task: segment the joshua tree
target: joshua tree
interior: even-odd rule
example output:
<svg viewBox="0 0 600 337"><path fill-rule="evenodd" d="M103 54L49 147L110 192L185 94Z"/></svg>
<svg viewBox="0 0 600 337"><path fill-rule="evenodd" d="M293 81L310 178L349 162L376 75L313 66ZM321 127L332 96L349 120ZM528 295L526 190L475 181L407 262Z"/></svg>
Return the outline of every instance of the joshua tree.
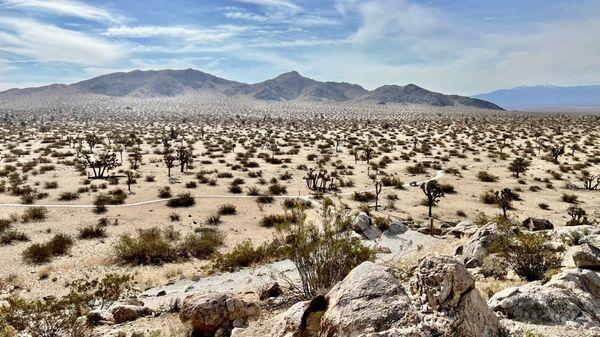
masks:
<svg viewBox="0 0 600 337"><path fill-rule="evenodd" d="M307 173L306 177L304 178L306 182L307 186L310 190L317 191L325 192L327 189L327 183L330 182L329 189L331 189L333 184L333 180L331 176L327 174L327 170L320 170L318 174L314 172L316 170L311 168Z"/></svg>
<svg viewBox="0 0 600 337"><path fill-rule="evenodd" d="M565 145L560 146L556 145L550 148L551 156L552 156L555 163L558 163L558 158L564 154L565 152Z"/></svg>
<svg viewBox="0 0 600 337"><path fill-rule="evenodd" d="M586 172L581 178L584 184L584 188L587 190L595 190L599 188L600 184L600 175L590 175L590 174Z"/></svg>
<svg viewBox="0 0 600 337"><path fill-rule="evenodd" d="M173 150L170 148L166 149L163 156L163 160L168 170L168 176L170 179L171 175L171 167L172 169L175 165L175 163L174 163L177 158L173 155Z"/></svg>
<svg viewBox="0 0 600 337"><path fill-rule="evenodd" d="M128 190L131 194L131 184L135 183L135 172L131 170L126 170L125 173L127 177L127 180Z"/></svg>
<svg viewBox="0 0 600 337"><path fill-rule="evenodd" d="M368 166L369 165L374 151L370 146L371 145L366 145L363 150L366 160Z"/></svg>
<svg viewBox="0 0 600 337"><path fill-rule="evenodd" d="M139 168L139 164L141 163L142 159L142 153L140 147L135 147L137 148L134 148L132 153L129 156L129 158L131 169L136 170Z"/></svg>
<svg viewBox="0 0 600 337"><path fill-rule="evenodd" d="M515 173L517 179L519 178L519 174L524 172L527 171L530 165L530 162L525 159L521 157L517 157L510 163L509 168L511 172Z"/></svg>
<svg viewBox="0 0 600 337"><path fill-rule="evenodd" d="M582 220L586 215L586 213L584 209L577 205L572 205L574 206L570 206L567 210L567 212L571 217L571 222L575 224L580 224Z"/></svg>
<svg viewBox="0 0 600 337"><path fill-rule="evenodd" d="M441 198L445 196L444 192L439 184L435 179L431 181L425 182L420 185L421 189L426 197L428 208L428 216L432 218L432 207L438 204Z"/></svg>
<svg viewBox="0 0 600 337"><path fill-rule="evenodd" d="M178 147L178 148L176 152L177 158L179 162L180 167L180 171L183 173L187 167L187 166L193 162L193 156L191 148L182 146Z"/></svg>
<svg viewBox="0 0 600 337"><path fill-rule="evenodd" d="M378 202L379 200L379 196L382 190L382 183L378 180L375 178L374 177L373 182L375 186L375 210L377 211L379 206Z"/></svg>
<svg viewBox="0 0 600 337"><path fill-rule="evenodd" d="M95 179L100 179L105 178L105 173L117 167L119 163L116 158L116 153L106 151L100 154L95 155L90 152L82 151L78 150L76 155L80 158L83 159L82 163L85 168L91 168Z"/></svg>
<svg viewBox="0 0 600 337"><path fill-rule="evenodd" d="M502 209L504 218L508 217L507 216L507 210L511 208L512 204L512 201L516 200L517 196L512 190L508 188L504 188L503 190L494 192L495 196L496 202L499 206Z"/></svg>
<svg viewBox="0 0 600 337"><path fill-rule="evenodd" d="M93 152L94 147L101 142L99 137L95 134L91 133L86 133L85 136L85 140L88 144L89 146L90 152Z"/></svg>

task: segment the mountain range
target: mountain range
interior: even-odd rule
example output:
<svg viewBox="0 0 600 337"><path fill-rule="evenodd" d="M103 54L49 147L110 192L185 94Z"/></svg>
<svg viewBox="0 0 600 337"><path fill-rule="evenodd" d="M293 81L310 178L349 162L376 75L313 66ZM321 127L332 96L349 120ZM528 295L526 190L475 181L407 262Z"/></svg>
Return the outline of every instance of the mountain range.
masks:
<svg viewBox="0 0 600 337"><path fill-rule="evenodd" d="M474 96L476 98L489 101L509 109L547 109L551 108L558 109L562 108L571 109L596 108L600 108L600 85L592 85L590 86L574 86L570 87L558 86L524 86L511 89L504 89Z"/></svg>
<svg viewBox="0 0 600 337"><path fill-rule="evenodd" d="M271 79L253 84L248 84L229 80L193 69L180 70L136 71L113 73L68 85L58 84L34 88L12 89L0 92L0 104L12 102L39 100L51 102L66 97L77 96L77 100L84 100L86 96L93 97L126 97L143 99L173 97L202 94L219 95L226 97L243 97L263 101L344 102L381 105L392 103L428 105L437 107L454 106L462 106L486 109L503 110L498 105L479 99L455 95L446 95L426 90L413 84L404 86L386 85L370 91L359 85L342 82L322 82L305 77L294 71L288 72Z"/></svg>

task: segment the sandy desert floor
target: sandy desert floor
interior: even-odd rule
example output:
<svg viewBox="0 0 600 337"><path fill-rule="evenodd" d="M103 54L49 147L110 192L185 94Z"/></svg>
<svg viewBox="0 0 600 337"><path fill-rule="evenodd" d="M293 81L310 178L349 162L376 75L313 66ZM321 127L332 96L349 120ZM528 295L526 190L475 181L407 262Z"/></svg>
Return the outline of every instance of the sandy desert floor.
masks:
<svg viewBox="0 0 600 337"><path fill-rule="evenodd" d="M581 207L592 222L600 217L600 191L583 189L582 176L600 175L600 118L595 114L571 115L507 112L503 115L441 115L434 118L407 117L365 122L360 119L337 120L255 119L194 119L166 122L161 120L89 123L71 120L33 125L0 125L0 185L0 219L5 219L10 229L25 234L27 241L0 242L0 278L5 288L33 298L63 294L67 284L86 275L95 277L114 272L133 274L138 290L164 284L169 280L206 275L211 272L211 259L190 259L157 265L132 265L117 261L114 247L123 234L133 235L140 229L172 227L183 236L207 227L217 229L224 234L224 245L218 250L225 253L246 239L257 245L271 241L275 230L260 224L265 215L285 213L285 199L310 200L314 207L307 212L312 218L324 195L351 209L370 209L371 215L428 224L429 220L423 192L412 183L435 179L446 187L446 195L433 210L435 226L501 214L498 205L482 202L482 194L508 188L520 195L507 213L520 221L532 217L548 219L557 227L565 226L571 217L566 211L572 204ZM75 239L69 252L43 263L27 263L22 254L32 244L46 242L59 232ZM76 153L92 149L92 158L104 153L114 153L119 164L107 173L116 179L87 179L93 172ZM185 171L181 172L176 160L169 179L164 159L164 137L175 151L180 147L192 148L193 160ZM305 178L309 169L326 170L337 188L320 194L308 189ZM94 202L98 195L120 188L127 197L122 205L109 206L101 215L96 212ZM170 187L172 197L188 192L195 198L193 207L167 207L167 198L159 195L159 188ZM106 238L80 239L80 229L98 222L107 218ZM403 187L385 186L379 196L379 210L373 210L374 200L366 192L373 193L374 179ZM516 157L524 157L531 165L517 177L508 167ZM32 208L46 209L45 219L24 221L22 216ZM236 215L220 215L218 223L210 222L223 204L235 205ZM262 196L274 195L273 186L285 188L270 202L261 202L250 190L258 190ZM564 146L565 150L555 163L550 156L552 146ZM136 176L129 193L125 172L129 170ZM136 151L142 157L136 169L129 160ZM70 192L78 197L74 200L60 201L60 196ZM481 171L492 176L484 183ZM450 241L450 249L459 242ZM232 186L241 187L238 194Z"/></svg>

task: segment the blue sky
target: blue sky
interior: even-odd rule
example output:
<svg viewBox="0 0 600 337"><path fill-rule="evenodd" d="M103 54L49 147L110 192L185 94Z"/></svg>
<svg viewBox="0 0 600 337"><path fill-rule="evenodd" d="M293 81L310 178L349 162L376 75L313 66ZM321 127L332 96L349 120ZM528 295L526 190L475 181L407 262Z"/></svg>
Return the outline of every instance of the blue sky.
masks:
<svg viewBox="0 0 600 337"><path fill-rule="evenodd" d="M461 0L344 0L322 1L294 0L244 0L222 1L187 0L103 1L61 0L0 0L0 89L72 82L111 72L138 69L194 68L233 80L255 83L287 71L296 70L306 76L321 80L345 81L360 84L369 89L385 84L416 84L431 90L469 95L508 87L542 84L569 85L600 84L600 1L546 0Z"/></svg>

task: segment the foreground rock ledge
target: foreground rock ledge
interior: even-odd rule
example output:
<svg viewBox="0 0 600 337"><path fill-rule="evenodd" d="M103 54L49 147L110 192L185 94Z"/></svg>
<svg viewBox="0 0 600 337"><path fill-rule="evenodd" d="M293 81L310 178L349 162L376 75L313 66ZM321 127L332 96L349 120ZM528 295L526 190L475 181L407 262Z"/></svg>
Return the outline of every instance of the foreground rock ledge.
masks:
<svg viewBox="0 0 600 337"><path fill-rule="evenodd" d="M441 256L429 256L422 260L411 282L411 286L417 298L410 295L402 284L387 268L370 262L366 262L353 269L345 279L339 283L325 296L320 296L310 301L297 303L280 316L270 335L274 337L396 337L430 337L434 336L455 337L493 337L500 336L500 327L497 317L488 307L474 286L474 280L462 264L449 257Z"/></svg>

